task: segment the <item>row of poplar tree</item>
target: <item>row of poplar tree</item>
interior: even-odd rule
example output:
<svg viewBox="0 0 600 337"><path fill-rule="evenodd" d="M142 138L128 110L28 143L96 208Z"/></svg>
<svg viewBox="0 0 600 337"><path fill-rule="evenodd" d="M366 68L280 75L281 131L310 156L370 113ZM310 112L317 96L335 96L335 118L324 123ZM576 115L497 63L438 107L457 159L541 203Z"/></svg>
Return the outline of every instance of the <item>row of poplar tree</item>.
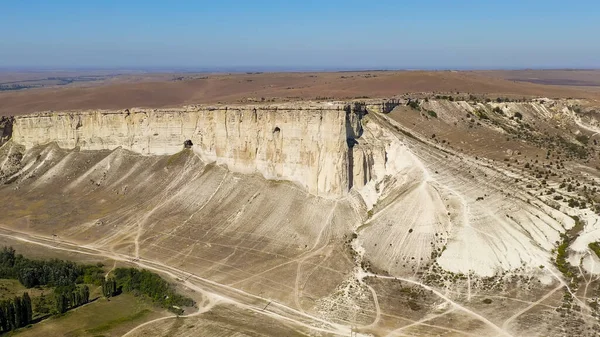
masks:
<svg viewBox="0 0 600 337"><path fill-rule="evenodd" d="M60 287L56 288L54 292L55 298L56 312L61 314L72 308L74 308L89 302L90 291L88 286L86 285L80 287Z"/></svg>
<svg viewBox="0 0 600 337"><path fill-rule="evenodd" d="M102 292L104 297L109 298L117 295L119 290L117 286L117 282L114 278L110 278L107 280L103 280L102 283Z"/></svg>
<svg viewBox="0 0 600 337"><path fill-rule="evenodd" d="M26 291L21 298L17 296L12 299L0 301L0 327L3 332L10 331L27 325L31 323L33 314L31 299Z"/></svg>

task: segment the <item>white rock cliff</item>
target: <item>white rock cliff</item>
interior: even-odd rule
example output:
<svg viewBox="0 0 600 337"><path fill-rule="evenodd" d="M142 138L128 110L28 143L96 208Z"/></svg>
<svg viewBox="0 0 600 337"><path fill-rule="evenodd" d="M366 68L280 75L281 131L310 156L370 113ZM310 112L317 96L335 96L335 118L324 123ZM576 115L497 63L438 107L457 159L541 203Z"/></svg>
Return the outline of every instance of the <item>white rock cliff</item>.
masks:
<svg viewBox="0 0 600 337"><path fill-rule="evenodd" d="M269 179L289 180L300 184L311 194L329 197L342 197L353 185L364 186L372 178L371 167L375 164L373 159L385 156L373 156L372 151L353 146L362 133L361 114L350 110L342 103L304 103L273 106L251 105L228 107L189 106L184 108L157 110L134 109L122 111L49 112L16 117L12 134L13 141L28 148L54 142L60 147L70 149L78 147L82 150L111 150L119 147L146 155L171 155L181 151L186 140L191 140L192 148L207 163L213 162L226 165L231 171L249 174L258 173Z"/></svg>

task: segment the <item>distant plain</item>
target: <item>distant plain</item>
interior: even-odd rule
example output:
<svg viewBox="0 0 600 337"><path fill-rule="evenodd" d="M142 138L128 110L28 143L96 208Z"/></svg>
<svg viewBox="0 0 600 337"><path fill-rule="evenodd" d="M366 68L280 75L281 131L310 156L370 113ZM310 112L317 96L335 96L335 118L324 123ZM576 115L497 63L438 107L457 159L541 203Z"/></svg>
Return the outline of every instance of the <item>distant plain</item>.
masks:
<svg viewBox="0 0 600 337"><path fill-rule="evenodd" d="M376 98L387 98L424 92L447 93L463 93L479 95L522 97L581 98L600 100L600 70L515 70L475 71L372 71L308 73L304 72L270 73L255 72L233 73L209 73L114 71L105 70L93 71L4 71L0 72L0 115L13 115L52 110L122 109L133 107L159 108L194 104L219 103L275 102L305 100Z"/></svg>

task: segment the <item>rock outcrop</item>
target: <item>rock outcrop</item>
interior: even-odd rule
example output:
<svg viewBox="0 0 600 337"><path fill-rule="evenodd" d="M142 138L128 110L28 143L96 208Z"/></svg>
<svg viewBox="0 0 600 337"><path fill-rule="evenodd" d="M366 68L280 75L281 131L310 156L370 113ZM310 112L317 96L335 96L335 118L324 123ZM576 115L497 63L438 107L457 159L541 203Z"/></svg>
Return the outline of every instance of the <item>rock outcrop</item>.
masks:
<svg viewBox="0 0 600 337"><path fill-rule="evenodd" d="M271 106L258 105L230 106L193 106L177 109L154 110L132 109L121 111L49 112L16 117L14 121L13 141L28 148L53 142L62 148L72 149L78 147L82 150L111 150L119 147L146 155L172 155L182 150L184 146L191 147L206 162L214 162L225 165L232 171L247 174L258 173L269 179L289 180L300 184L310 193L318 196L337 197L344 196L355 183L361 186L371 180L370 168L373 164L373 156L354 147L362 133L361 119L365 107L360 105L351 106L340 103L308 103Z"/></svg>

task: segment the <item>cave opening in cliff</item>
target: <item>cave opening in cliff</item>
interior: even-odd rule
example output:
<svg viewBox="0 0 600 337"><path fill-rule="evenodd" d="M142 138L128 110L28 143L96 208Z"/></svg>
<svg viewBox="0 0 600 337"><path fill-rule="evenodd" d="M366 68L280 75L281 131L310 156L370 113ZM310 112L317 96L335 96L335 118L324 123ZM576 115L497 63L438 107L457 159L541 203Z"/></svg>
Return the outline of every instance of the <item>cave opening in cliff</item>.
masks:
<svg viewBox="0 0 600 337"><path fill-rule="evenodd" d="M278 133L281 131L279 127L275 127L273 131L273 134Z"/></svg>

